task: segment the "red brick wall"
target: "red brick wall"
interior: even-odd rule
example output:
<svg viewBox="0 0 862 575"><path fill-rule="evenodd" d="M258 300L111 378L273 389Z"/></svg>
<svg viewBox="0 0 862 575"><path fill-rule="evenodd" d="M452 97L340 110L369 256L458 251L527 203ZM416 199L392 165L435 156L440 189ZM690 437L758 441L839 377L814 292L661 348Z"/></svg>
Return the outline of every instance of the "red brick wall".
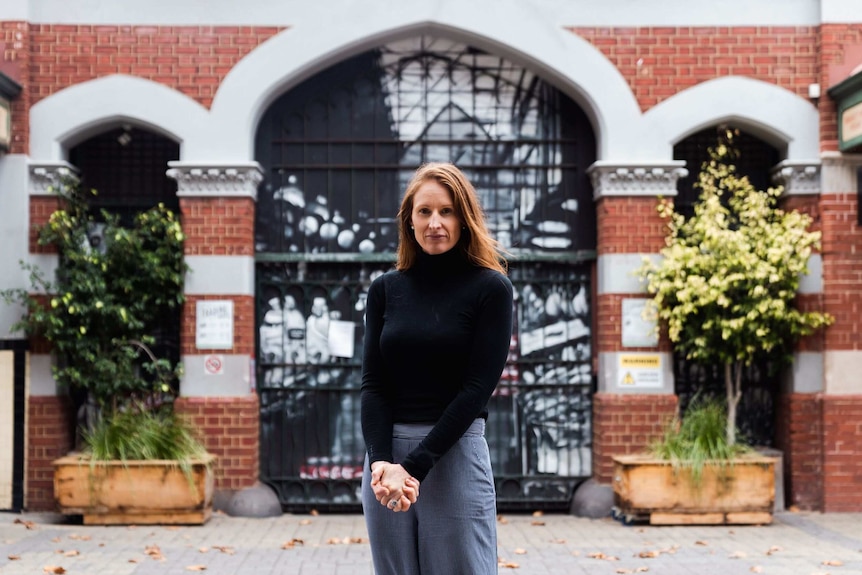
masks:
<svg viewBox="0 0 862 575"><path fill-rule="evenodd" d="M30 91L28 84L28 75L31 50L30 41L30 24L22 21L0 21L0 70L10 78L22 86L22 90L18 97L11 102L11 115L12 123L11 127L12 141L10 148L10 153L15 154L27 153L29 149L29 125Z"/></svg>
<svg viewBox="0 0 862 575"><path fill-rule="evenodd" d="M242 397L182 397L178 399L175 408L177 412L189 418L197 428L207 450L218 457L215 468L216 472L216 489L236 490L253 485L259 477L259 403L256 395Z"/></svg>
<svg viewBox="0 0 862 575"><path fill-rule="evenodd" d="M654 439L659 438L668 421L676 414L678 402L676 395L649 395L641 394L624 395L597 393L593 399L594 430L593 435L593 478L600 482L609 484L612 480L613 466L612 456L618 455L642 452Z"/></svg>
<svg viewBox="0 0 862 575"><path fill-rule="evenodd" d="M182 321L180 337L181 343L181 354L186 355L202 353L195 346L196 310L196 302L203 300L232 300L234 304L234 344L232 349L222 351L236 354L255 355L255 341L254 296L224 295L209 295L205 296L195 295L187 295L182 311ZM217 350L207 350L208 353Z"/></svg>
<svg viewBox="0 0 862 575"><path fill-rule="evenodd" d="M186 198L180 198L183 227L186 236L185 247L185 255L254 255L254 232L255 202L250 198Z"/></svg>
<svg viewBox="0 0 862 575"><path fill-rule="evenodd" d="M58 253L55 245L39 245L38 240L38 229L47 224L52 214L61 207L61 203L57 196L31 196L29 202L29 216L30 220L29 233L29 253Z"/></svg>
<svg viewBox="0 0 862 575"><path fill-rule="evenodd" d="M208 108L223 78L240 59L284 28L252 26L109 26L33 24L31 30L33 72L31 78L33 104L65 87L112 74L129 74L164 84L195 99Z"/></svg>
<svg viewBox="0 0 862 575"><path fill-rule="evenodd" d="M823 438L822 450L823 456L823 512L862 512L862 394L853 396L843 396L827 395L822 396L823 422L822 426Z"/></svg>
<svg viewBox="0 0 862 575"><path fill-rule="evenodd" d="M667 221L659 217L657 210L658 201L657 197L620 197L613 196L601 198L597 203L597 250L599 255L614 253L656 253L664 246L667 232Z"/></svg>
<svg viewBox="0 0 862 575"><path fill-rule="evenodd" d="M834 315L835 323L826 330L825 341L827 349L835 351L842 350L862 350L862 316L856 311L862 307L862 228L856 224L858 206L856 192L825 194L820 199L823 236L822 244L823 262L824 311Z"/></svg>
<svg viewBox="0 0 862 575"><path fill-rule="evenodd" d="M25 507L29 510L51 510L55 508L53 484L53 470L52 461L67 454L74 446L72 408L67 396L29 396L28 400L27 461L25 495Z"/></svg>
<svg viewBox="0 0 862 575"><path fill-rule="evenodd" d="M594 45L617 67L627 80L642 110L646 110L686 88L705 81L727 75L742 75L776 84L806 98L808 85L819 81L817 70L818 29L814 27L747 26L743 27L679 27L569 28L575 33Z"/></svg>
<svg viewBox="0 0 862 575"><path fill-rule="evenodd" d="M783 463L785 486L786 504L804 510L817 510L822 508L823 487L822 420L822 403L821 396L816 394L793 394L780 394L776 408L776 447L783 452Z"/></svg>

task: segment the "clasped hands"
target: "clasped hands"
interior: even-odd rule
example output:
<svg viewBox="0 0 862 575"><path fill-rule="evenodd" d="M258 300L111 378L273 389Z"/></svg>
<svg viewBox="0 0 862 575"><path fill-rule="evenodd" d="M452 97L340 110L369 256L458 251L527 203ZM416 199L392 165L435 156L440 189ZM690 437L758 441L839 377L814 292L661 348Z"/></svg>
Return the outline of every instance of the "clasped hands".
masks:
<svg viewBox="0 0 862 575"><path fill-rule="evenodd" d="M371 465L371 487L377 500L383 505L394 512L406 511L417 501L419 494L419 481L413 477L399 464L395 464L383 461L377 461Z"/></svg>

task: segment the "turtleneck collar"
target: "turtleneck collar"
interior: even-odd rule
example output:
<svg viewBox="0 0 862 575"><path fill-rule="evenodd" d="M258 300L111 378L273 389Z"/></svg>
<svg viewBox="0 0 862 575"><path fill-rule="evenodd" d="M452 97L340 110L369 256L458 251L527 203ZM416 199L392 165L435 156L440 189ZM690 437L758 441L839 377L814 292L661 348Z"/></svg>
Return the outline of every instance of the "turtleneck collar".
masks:
<svg viewBox="0 0 862 575"><path fill-rule="evenodd" d="M472 267L462 250L457 246L442 254L434 255L430 255L420 250L414 268L416 273L424 277L431 277L440 279L458 274Z"/></svg>

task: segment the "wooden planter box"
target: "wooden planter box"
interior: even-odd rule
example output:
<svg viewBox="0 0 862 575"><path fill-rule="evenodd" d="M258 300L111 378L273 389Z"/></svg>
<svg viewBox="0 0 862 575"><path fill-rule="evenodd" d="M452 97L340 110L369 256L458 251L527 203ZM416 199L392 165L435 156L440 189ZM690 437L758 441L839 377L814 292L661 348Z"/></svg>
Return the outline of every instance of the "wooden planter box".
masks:
<svg viewBox="0 0 862 575"><path fill-rule="evenodd" d="M72 455L54 461L54 495L60 513L83 516L84 524L203 524L211 517L214 486L212 466L216 456L211 455L193 462L190 476L186 475L175 461L119 461L99 462L94 465L87 459Z"/></svg>
<svg viewBox="0 0 862 575"><path fill-rule="evenodd" d="M650 524L768 524L772 522L775 492L775 458L754 454L742 456L725 466L708 465L704 468L700 485L694 485L687 470L674 468L670 462L643 455L614 456L613 486L615 498L615 512L626 521L649 519Z"/></svg>

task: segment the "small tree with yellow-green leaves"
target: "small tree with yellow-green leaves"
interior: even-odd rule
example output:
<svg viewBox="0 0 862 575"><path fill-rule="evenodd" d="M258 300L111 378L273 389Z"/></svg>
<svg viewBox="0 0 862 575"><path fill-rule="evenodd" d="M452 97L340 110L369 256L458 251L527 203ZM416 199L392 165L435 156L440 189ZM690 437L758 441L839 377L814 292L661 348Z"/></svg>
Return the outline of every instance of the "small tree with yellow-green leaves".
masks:
<svg viewBox="0 0 862 575"><path fill-rule="evenodd" d="M727 409L726 437L729 445L736 444L736 413L742 394L742 368L765 354L788 350L793 342L831 323L833 318L822 312L803 312L794 306L801 275L808 273L807 262L813 250L819 248L820 232L809 231L811 218L801 212L780 210L776 204L782 188L756 190L746 177L738 175L732 162L739 153L733 148L733 132L727 131L710 153L710 158L703 166L696 184L701 193L692 217L686 218L675 211L671 202L662 199L658 207L659 214L668 220L669 234L659 262L645 261L640 274L654 300L658 316L666 325L671 343L688 359L699 363L724 365Z"/></svg>

